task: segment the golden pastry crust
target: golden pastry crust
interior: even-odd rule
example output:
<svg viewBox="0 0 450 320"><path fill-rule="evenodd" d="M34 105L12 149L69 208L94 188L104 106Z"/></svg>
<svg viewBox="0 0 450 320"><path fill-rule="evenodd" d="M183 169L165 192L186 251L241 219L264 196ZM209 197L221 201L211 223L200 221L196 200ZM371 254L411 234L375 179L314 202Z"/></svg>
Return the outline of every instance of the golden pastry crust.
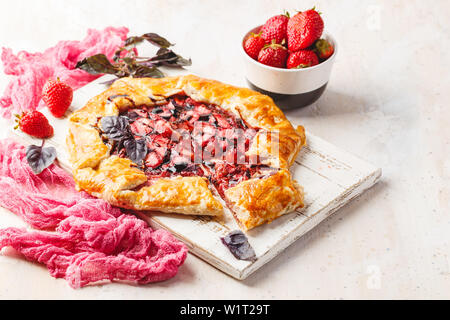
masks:
<svg viewBox="0 0 450 320"><path fill-rule="evenodd" d="M282 215L293 211L303 206L303 189L292 179L288 170L283 169L268 177L262 179L256 178L244 181L233 187L225 191L226 200L230 205L234 214L242 229L248 230L266 222L270 222Z"/></svg>
<svg viewBox="0 0 450 320"><path fill-rule="evenodd" d="M74 171L74 178L77 183L78 188L88 191L92 195L102 198L114 205L126 208L140 210L150 210L173 213L204 215L222 215L223 207L212 195L205 178L197 177L186 177L164 178L158 179L135 191L133 189L147 182L147 176L140 170L132 167L131 160L112 156L102 161L98 168L85 168Z"/></svg>
<svg viewBox="0 0 450 320"><path fill-rule="evenodd" d="M240 88L190 75L159 79L147 78L123 78L117 81L106 91L90 100L85 106L71 115L69 119L69 132L67 143L77 188L104 199L115 205L126 208L201 215L220 215L223 211L223 207L210 190L206 179L201 177L182 177L153 179L150 183L144 173L133 166L130 160L111 155L94 125L104 116L116 115L129 109L143 105L151 106L157 104L159 100L183 93L198 101L215 104L239 117L251 127L260 128L251 145L247 155L258 155L262 163L281 170L268 177L251 179L240 183L225 192L226 202L232 209L242 228L247 230L303 206L303 194L301 189L291 177L287 169L292 164L305 141L304 129L300 126L296 131L279 108L275 105L270 97L245 88Z"/></svg>

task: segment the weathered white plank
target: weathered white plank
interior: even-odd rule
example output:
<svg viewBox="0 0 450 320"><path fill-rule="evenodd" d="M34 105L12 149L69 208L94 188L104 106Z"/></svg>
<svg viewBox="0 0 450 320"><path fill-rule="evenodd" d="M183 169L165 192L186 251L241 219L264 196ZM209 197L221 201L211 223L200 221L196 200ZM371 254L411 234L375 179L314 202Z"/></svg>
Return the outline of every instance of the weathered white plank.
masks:
<svg viewBox="0 0 450 320"><path fill-rule="evenodd" d="M257 228L248 232L249 241L254 248L258 259L254 262L236 260L219 239L232 230L238 229L237 225L229 212L219 222L206 217L194 217L171 214L141 212L136 213L154 227L167 229L188 245L191 252L217 268L238 279L244 279L256 270L269 261L291 244L353 198L359 195L378 181L381 175L381 170L334 146L319 138L307 133L308 144L301 152L296 160L296 164L291 168L294 178L305 188L305 206L302 210L284 216L271 223ZM67 131L66 119L56 119L48 114L48 110L44 110L55 129L55 136L46 142L56 147L58 151L58 160L64 168L70 169L65 142L65 138ZM101 78L76 91L74 95L73 110L80 108L92 97L102 92L105 88L101 83L107 79ZM25 142L37 144L41 142L15 131Z"/></svg>

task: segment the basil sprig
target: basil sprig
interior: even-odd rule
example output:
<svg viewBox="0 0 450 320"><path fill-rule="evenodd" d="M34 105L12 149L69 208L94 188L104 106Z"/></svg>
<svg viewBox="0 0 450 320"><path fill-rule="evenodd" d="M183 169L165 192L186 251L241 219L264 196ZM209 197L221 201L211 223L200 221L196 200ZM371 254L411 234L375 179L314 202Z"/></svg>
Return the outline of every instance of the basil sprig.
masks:
<svg viewBox="0 0 450 320"><path fill-rule="evenodd" d="M83 70L91 74L112 74L119 78L126 77L131 77L140 78L145 77L160 78L165 76L157 67L164 66L174 68L180 68L186 66L190 66L192 63L191 59L186 59L179 55L169 48L174 45L161 36L155 33L147 33L141 36L134 36L126 39L123 46L118 48L114 55L112 63L104 54L98 54L85 58L77 63L76 68ZM136 55L135 46L146 41L160 48L154 57L140 57Z"/></svg>

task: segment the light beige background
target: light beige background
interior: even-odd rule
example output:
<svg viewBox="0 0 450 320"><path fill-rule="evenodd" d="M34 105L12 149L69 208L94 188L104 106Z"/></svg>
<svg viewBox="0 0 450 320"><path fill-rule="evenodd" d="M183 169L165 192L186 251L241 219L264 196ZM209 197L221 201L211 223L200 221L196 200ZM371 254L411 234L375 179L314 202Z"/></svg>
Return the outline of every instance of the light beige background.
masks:
<svg viewBox="0 0 450 320"><path fill-rule="evenodd" d="M111 298L120 299L217 298L250 299L307 298L450 298L450 213L449 202L450 180L450 64L449 21L450 3L444 0L431 3L423 1L205 1L134 1L130 0L90 1L81 0L71 1L7 1L1 0L0 45L18 50L40 51L63 39L82 39L88 27L128 26L134 34L158 32L177 44L177 50L193 59L192 71L205 76L240 85L245 85L238 41L247 30L283 10L302 10L316 5L323 14L327 31L337 39L340 49L328 89L320 100L310 107L286 113L295 124L302 124L311 132L383 168L383 179L378 185L328 219L247 280L238 282L191 255L176 277L166 282L141 286L114 284L72 290L64 280L51 278L44 266L28 263L8 249L0 257L0 298ZM24 225L16 216L0 208L0 227ZM0 85L3 89L9 78L0 76ZM6 136L7 128L2 124L0 137Z"/></svg>

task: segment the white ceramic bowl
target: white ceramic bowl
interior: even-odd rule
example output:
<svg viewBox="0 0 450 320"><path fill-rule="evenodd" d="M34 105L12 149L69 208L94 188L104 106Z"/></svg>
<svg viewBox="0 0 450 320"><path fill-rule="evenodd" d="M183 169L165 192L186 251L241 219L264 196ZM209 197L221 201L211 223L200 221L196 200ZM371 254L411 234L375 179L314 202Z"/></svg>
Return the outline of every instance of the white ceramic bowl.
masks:
<svg viewBox="0 0 450 320"><path fill-rule="evenodd" d="M251 33L258 33L261 27L261 25L249 31L242 40L241 46L241 50L244 60L247 81L252 89L259 91L272 97L279 107L289 109L308 105L316 101L324 91L328 83L337 51L336 41L328 34L321 36L331 42L334 47L334 52L331 57L315 66L301 69L287 69L271 67L260 63L248 56L243 47L244 42Z"/></svg>

